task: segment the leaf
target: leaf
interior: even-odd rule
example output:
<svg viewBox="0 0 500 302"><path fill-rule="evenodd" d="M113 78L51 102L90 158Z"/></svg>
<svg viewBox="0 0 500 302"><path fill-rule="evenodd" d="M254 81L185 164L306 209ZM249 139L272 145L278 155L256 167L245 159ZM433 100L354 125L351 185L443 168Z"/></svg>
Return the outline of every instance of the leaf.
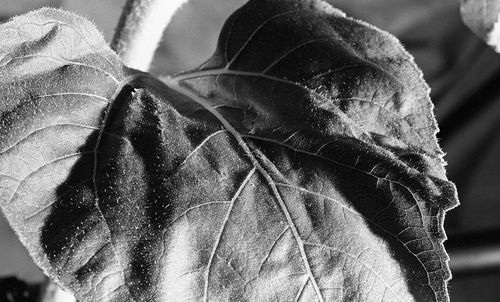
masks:
<svg viewBox="0 0 500 302"><path fill-rule="evenodd" d="M471 30L473 32L482 39L489 45L494 48L496 52L500 52L500 24L499 20L500 12L500 1L494 0L460 0L461 5L460 10L463 21Z"/></svg>
<svg viewBox="0 0 500 302"><path fill-rule="evenodd" d="M83 301L180 301L184 300L225 301L447 301L448 259L442 243L446 236L442 227L445 211L457 204L455 187L446 179L427 87L412 60L395 38L362 22L351 19L321 1L250 1L228 19L221 33L216 53L201 68L164 79L164 84L151 76L124 68L90 23L62 11L43 10L13 19L0 27L2 46L0 54L0 126L0 206L40 268Z"/></svg>

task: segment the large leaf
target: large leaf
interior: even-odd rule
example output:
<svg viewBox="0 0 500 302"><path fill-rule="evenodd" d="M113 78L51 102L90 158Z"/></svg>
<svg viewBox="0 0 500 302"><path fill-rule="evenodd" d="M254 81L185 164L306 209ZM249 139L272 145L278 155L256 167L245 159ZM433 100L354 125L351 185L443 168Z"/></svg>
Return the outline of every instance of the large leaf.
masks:
<svg viewBox="0 0 500 302"><path fill-rule="evenodd" d="M164 79L165 84L150 76L125 68L89 22L57 10L43 10L16 18L0 27L0 153L0 204L5 215L37 263L45 272L83 301L180 301L184 300L249 301L447 301L448 259L442 244L445 237L442 226L445 211L457 204L454 186L446 179L427 87L412 60L395 38L366 24L350 19L321 1L254 1L241 8L225 23L215 55L197 70Z"/></svg>

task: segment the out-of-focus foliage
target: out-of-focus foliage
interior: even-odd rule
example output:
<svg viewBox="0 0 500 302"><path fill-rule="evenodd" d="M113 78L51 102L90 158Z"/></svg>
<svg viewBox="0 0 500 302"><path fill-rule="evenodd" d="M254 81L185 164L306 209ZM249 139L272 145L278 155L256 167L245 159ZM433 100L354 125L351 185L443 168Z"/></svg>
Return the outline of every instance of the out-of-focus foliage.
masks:
<svg viewBox="0 0 500 302"><path fill-rule="evenodd" d="M481 38L498 52L500 52L500 19L499 21L500 13L500 1L496 0L461 0L461 14L464 21L474 33Z"/></svg>

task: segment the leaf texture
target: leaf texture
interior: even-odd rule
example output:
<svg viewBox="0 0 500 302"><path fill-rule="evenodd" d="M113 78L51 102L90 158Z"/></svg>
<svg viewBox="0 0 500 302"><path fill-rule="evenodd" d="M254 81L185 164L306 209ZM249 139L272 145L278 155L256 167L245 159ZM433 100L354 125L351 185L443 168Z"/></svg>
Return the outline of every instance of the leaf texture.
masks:
<svg viewBox="0 0 500 302"><path fill-rule="evenodd" d="M0 77L0 206L39 267L84 301L448 301L446 282L450 277L443 241L446 237L442 226L445 212L457 204L455 188L446 178L441 151L435 138L436 127L426 85L416 65L394 37L362 22L353 20L321 1L250 1L228 19L222 31L215 55L196 70L158 80L123 66L91 24L81 18L59 11L47 9L16 18L1 26Z"/></svg>

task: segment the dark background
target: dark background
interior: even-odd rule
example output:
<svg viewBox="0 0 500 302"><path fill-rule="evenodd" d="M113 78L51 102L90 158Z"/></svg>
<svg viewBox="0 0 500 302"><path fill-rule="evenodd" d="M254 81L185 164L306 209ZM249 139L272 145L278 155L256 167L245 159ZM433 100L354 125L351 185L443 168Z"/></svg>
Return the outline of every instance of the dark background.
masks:
<svg viewBox="0 0 500 302"><path fill-rule="evenodd" d="M448 178L457 184L461 205L447 215L446 230L457 246L464 234L490 232L492 240L499 240L500 216L500 54L496 54L466 28L460 18L458 0L328 0L335 6L343 10L350 16L367 21L397 36L409 52L413 54L431 88L431 96L436 107L435 111L441 131L438 135L446 155ZM245 1L241 0L190 0L177 14L167 29L151 70L155 74L169 74L196 67L212 54L217 40L218 33L225 19ZM125 0L0 0L0 21L5 21L11 16L44 6L55 6L71 10L94 21L109 42ZM44 278L3 218L0 214L0 276L13 275L30 282L39 282ZM466 274L456 274L450 285L451 301L500 301L500 271L489 270Z"/></svg>

